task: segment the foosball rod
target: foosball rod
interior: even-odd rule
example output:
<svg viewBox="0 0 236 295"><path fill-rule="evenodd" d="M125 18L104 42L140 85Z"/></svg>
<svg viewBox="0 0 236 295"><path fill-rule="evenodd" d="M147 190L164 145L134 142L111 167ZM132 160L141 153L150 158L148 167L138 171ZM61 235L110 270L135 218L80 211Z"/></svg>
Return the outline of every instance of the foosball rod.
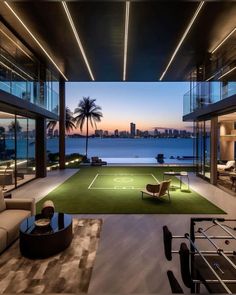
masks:
<svg viewBox="0 0 236 295"><path fill-rule="evenodd" d="M218 281L224 288L228 294L232 294L231 290L230 290L220 277L212 267L205 257L204 256L198 249L194 242L191 239L188 233L186 233L185 236L189 241L192 246L197 252L201 257L212 272L217 279Z"/></svg>
<svg viewBox="0 0 236 295"><path fill-rule="evenodd" d="M210 236L211 239L235 239L235 237L229 236L225 236L221 235L223 236ZM172 236L173 239L183 239L186 237L184 236ZM195 236L195 239L204 239L204 237L200 236Z"/></svg>
<svg viewBox="0 0 236 295"><path fill-rule="evenodd" d="M224 252L224 250L219 247L218 246L217 244L210 239L208 235L204 232L202 228L199 228L198 232L202 233L211 244L216 248L217 252L217 254L222 256L230 263L232 267L236 270L236 265L231 261L233 260L228 259L230 258L226 256Z"/></svg>
<svg viewBox="0 0 236 295"><path fill-rule="evenodd" d="M204 280L204 282L209 283L216 284L214 283L219 283L219 281L217 280L212 279L210 280L211 279L208 279ZM222 282L226 283L235 284L236 284L236 280L228 280L222 279ZM199 280L193 280L194 283L203 283Z"/></svg>
<svg viewBox="0 0 236 295"><path fill-rule="evenodd" d="M236 236L231 233L226 227L216 220L214 220L213 223L217 225L228 234L234 239L236 240Z"/></svg>
<svg viewBox="0 0 236 295"><path fill-rule="evenodd" d="M199 251L203 254L207 254L212 255L218 254L218 251L210 250L201 250ZM224 253L230 255L230 254L232 255L236 255L236 252L234 251L224 251ZM174 254L179 254L179 250L172 250L171 253ZM192 253L190 252L190 254L194 254Z"/></svg>

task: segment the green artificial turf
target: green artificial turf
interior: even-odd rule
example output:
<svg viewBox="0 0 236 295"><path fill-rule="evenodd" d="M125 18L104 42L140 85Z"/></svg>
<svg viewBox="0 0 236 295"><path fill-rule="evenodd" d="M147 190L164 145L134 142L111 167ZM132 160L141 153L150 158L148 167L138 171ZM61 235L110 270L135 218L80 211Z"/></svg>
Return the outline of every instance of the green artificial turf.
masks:
<svg viewBox="0 0 236 295"><path fill-rule="evenodd" d="M132 213L143 214L147 213L158 214L223 214L225 212L191 189L189 191L186 185L182 185L182 190L179 189L179 180L173 176L172 181L172 187L170 191L171 199L171 203L168 202L168 198L156 199L147 196L142 201L140 190L145 187L148 182L154 184L158 181L162 181L164 171L170 171L169 167L82 167L79 171L37 203L37 211L40 212L43 202L49 199L53 201L55 206L56 211L61 212L74 214L79 213ZM176 171L181 171L183 168L171 168ZM184 168L186 172L190 168Z"/></svg>

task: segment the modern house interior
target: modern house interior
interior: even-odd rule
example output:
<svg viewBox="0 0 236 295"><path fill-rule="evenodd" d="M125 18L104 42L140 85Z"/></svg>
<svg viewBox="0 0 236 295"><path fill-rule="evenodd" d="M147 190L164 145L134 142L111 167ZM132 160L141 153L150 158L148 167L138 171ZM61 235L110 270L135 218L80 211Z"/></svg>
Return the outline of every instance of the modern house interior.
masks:
<svg viewBox="0 0 236 295"><path fill-rule="evenodd" d="M146 1L0 1L0 252L0 293L62 293L115 294L222 293L229 294L236 293L235 231L236 185L236 1ZM194 135L193 157L195 162L189 167L172 167L159 164L142 167L118 167L84 164L77 167L69 167L66 158L65 136L66 132L66 82L100 82L189 82L189 91L183 95L183 121L193 125ZM59 161L56 170L48 168L47 127L50 120L59 125L58 144Z"/></svg>

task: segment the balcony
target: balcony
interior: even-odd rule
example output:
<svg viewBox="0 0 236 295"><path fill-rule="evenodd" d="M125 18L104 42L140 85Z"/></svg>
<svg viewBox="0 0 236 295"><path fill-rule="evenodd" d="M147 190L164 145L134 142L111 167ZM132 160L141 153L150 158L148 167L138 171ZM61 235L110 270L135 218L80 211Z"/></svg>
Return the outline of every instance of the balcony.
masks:
<svg viewBox="0 0 236 295"><path fill-rule="evenodd" d="M197 84L189 91L183 96L183 115L185 116L198 110L206 108L213 104L222 100L230 97L236 94L236 82L200 82Z"/></svg>
<svg viewBox="0 0 236 295"><path fill-rule="evenodd" d="M19 98L27 101L45 109L53 113L58 114L59 104L59 94L46 85L48 83L43 83L27 81L0 81L0 90L2 90L15 96ZM44 93L44 95L41 94Z"/></svg>

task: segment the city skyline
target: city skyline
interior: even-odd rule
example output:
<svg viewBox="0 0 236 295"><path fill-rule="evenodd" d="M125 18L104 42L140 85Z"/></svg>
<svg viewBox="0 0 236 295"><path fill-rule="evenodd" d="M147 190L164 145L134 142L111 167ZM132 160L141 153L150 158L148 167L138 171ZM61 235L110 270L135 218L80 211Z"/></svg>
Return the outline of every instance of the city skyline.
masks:
<svg viewBox="0 0 236 295"><path fill-rule="evenodd" d="M101 122L97 124L97 127L90 128L89 133L93 134L95 129L102 129L110 132L116 129L122 130L126 130L131 122L135 122L138 129L151 131L156 128L163 129L189 129L189 124L182 122L183 96L189 89L189 84L186 82L111 82L107 83L99 82L72 82L66 84L66 104L73 112L80 100L84 97L90 96L92 99L96 99L96 104L102 107L103 116ZM82 133L77 129L70 133ZM83 130L82 135L86 131Z"/></svg>
<svg viewBox="0 0 236 295"><path fill-rule="evenodd" d="M193 137L194 135L193 131L191 131L184 129L176 129L170 128L162 129L164 128L155 129L152 131L136 129L136 127L135 123L131 122L130 125L130 130L120 130L116 129L112 131L105 130L101 129L95 129L90 135L90 137L111 138L143 138L147 137L162 138L186 138ZM59 137L59 129L50 128L47 130L47 134L48 138L57 137ZM72 137L83 137L85 136L80 133L76 133L70 132L72 133L67 134L67 136Z"/></svg>

